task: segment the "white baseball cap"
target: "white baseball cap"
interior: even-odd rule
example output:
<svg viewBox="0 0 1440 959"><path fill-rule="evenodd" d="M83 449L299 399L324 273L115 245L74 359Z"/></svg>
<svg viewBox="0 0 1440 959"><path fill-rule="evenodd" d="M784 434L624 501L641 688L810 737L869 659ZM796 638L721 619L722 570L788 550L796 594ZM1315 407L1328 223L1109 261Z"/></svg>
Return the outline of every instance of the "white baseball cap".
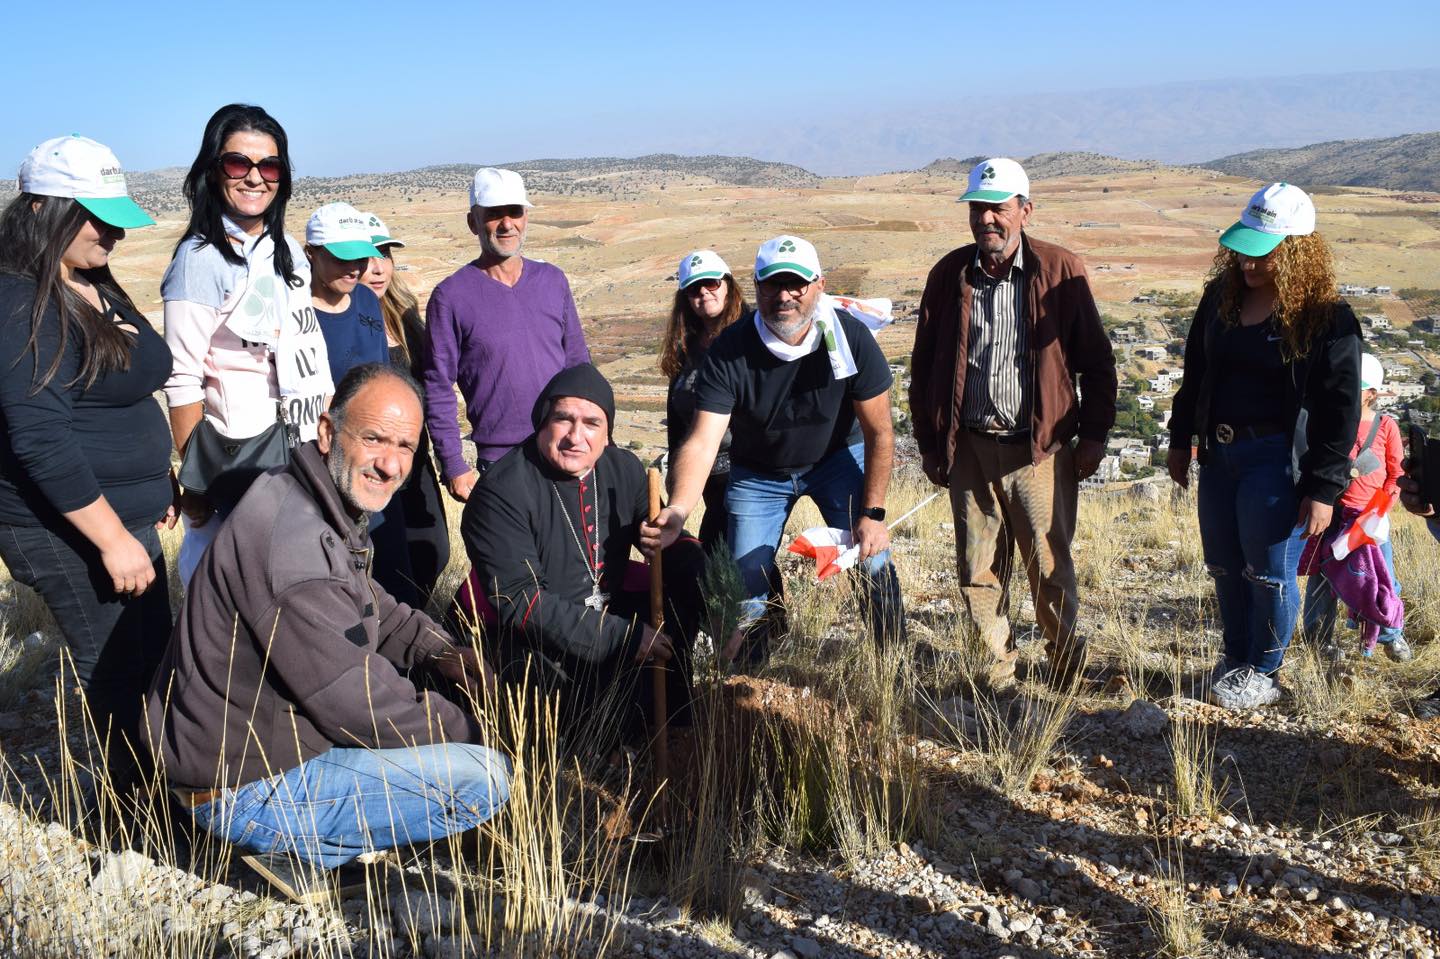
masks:
<svg viewBox="0 0 1440 959"><path fill-rule="evenodd" d="M815 247L804 239L790 235L780 235L763 243L760 247L755 262L755 280L761 281L779 273L793 273L809 281L813 281L823 273Z"/></svg>
<svg viewBox="0 0 1440 959"><path fill-rule="evenodd" d="M1383 367L1379 359L1373 354L1366 353L1362 354L1360 371L1361 389L1378 389L1383 385L1384 379Z"/></svg>
<svg viewBox="0 0 1440 959"><path fill-rule="evenodd" d="M1278 182L1265 187L1253 195L1240 219L1222 234L1219 243L1245 256L1262 257L1270 253L1287 236L1302 236L1315 232L1316 212L1311 198L1299 187L1283 182Z"/></svg>
<svg viewBox="0 0 1440 959"><path fill-rule="evenodd" d="M533 206L529 201L523 180L519 174L510 170L491 168L479 168L474 175L470 195L470 206L499 207L517 205L529 208Z"/></svg>
<svg viewBox="0 0 1440 959"><path fill-rule="evenodd" d="M712 250L696 250L680 260L677 276L680 290L684 290L696 282L709 279L720 279L733 273L724 260Z"/></svg>
<svg viewBox="0 0 1440 959"><path fill-rule="evenodd" d="M393 238L383 220L373 213L361 213L366 218L371 237L371 242L378 248L389 246L403 248L407 245L401 240Z"/></svg>
<svg viewBox="0 0 1440 959"><path fill-rule="evenodd" d="M156 222L129 197L124 172L111 149L96 141L78 134L48 139L30 152L20 166L17 176L17 187L20 192L41 196L72 198L98 219L114 228L127 229L152 225Z"/></svg>
<svg viewBox="0 0 1440 959"><path fill-rule="evenodd" d="M1030 197L1030 183L1027 175L1019 163L1009 158L992 158L981 162L970 171L966 191L960 198L960 202L972 202L1001 203L1017 195Z"/></svg>
<svg viewBox="0 0 1440 959"><path fill-rule="evenodd" d="M339 260L354 260L383 256L373 242L369 218L347 203L335 202L322 206L311 215L306 227L306 244L312 246L322 246Z"/></svg>

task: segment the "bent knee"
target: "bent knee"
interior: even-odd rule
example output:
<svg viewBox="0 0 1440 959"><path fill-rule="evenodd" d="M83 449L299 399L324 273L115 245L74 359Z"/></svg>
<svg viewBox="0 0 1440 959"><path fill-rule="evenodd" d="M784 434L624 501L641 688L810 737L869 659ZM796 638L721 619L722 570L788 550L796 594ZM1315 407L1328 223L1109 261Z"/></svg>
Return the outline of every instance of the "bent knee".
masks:
<svg viewBox="0 0 1440 959"><path fill-rule="evenodd" d="M1285 584L1284 579L1277 576L1259 573L1252 566L1247 566L1243 572L1244 578L1252 584L1276 591L1283 591Z"/></svg>

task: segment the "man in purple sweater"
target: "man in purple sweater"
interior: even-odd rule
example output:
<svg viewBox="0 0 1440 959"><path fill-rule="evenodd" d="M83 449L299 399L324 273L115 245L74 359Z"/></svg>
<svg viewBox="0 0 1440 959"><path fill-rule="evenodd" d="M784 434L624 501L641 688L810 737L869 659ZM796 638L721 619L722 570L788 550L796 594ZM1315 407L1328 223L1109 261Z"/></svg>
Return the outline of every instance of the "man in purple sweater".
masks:
<svg viewBox="0 0 1440 959"><path fill-rule="evenodd" d="M479 240L481 255L439 284L432 293L426 312L430 350L422 375L427 401L426 418L436 455L449 492L463 502L488 466L533 433L531 410L542 389L558 371L590 360L567 278L555 265L521 257L530 205L521 176L512 171L483 167L473 176L467 225ZM477 449L477 468L471 468L463 459L454 388L458 382Z"/></svg>

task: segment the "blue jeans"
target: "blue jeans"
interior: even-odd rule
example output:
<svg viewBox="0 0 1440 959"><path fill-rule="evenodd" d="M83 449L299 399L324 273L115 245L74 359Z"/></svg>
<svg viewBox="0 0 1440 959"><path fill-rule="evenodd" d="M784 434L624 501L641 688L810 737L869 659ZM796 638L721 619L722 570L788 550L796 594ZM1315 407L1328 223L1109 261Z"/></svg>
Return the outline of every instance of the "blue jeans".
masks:
<svg viewBox="0 0 1440 959"><path fill-rule="evenodd" d="M1305 635L1313 642L1323 644L1332 642L1337 619L1337 600L1332 587L1324 576L1318 573L1308 577L1304 598L1303 619ZM1394 584L1396 596L1401 593L1401 585L1395 572L1392 545L1388 539L1379 546ZM1403 628L1380 627L1379 643L1390 643L1399 638L1403 638Z"/></svg>
<svg viewBox="0 0 1440 959"><path fill-rule="evenodd" d="M770 582L775 570L775 557L787 520L800 497L808 496L815 502L828 526L851 530L859 518L864 477L863 444L858 443L835 451L803 473L793 475L761 473L732 462L725 502L729 514L728 539L748 593L741 610L741 625L749 626L764 616ZM862 604L876 641L903 637L903 608L898 577L887 550L856 566L864 587Z"/></svg>
<svg viewBox="0 0 1440 959"><path fill-rule="evenodd" d="M365 852L436 840L474 827L490 819L509 799L509 763L502 755L485 746L454 743L390 749L335 748L278 775L224 791L221 796L192 810L197 826L252 853L292 855L314 867L329 869L345 864Z"/></svg>
<svg viewBox="0 0 1440 959"><path fill-rule="evenodd" d="M1224 638L1225 656L1269 675L1280 667L1298 617L1300 601L1296 572L1304 541L1297 534L1298 501L1294 488L1289 437L1283 433L1256 439L1241 439L1229 444L1213 443L1200 470L1198 497L1199 524L1205 563L1214 580Z"/></svg>

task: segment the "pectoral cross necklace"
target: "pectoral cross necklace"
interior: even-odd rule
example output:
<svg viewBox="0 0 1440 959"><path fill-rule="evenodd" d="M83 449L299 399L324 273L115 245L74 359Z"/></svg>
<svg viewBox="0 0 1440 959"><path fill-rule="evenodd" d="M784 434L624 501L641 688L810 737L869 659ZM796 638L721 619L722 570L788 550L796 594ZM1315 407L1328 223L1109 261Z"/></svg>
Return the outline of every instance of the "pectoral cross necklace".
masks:
<svg viewBox="0 0 1440 959"><path fill-rule="evenodd" d="M557 485L551 481L552 490L561 508L592 583L592 592L584 601L585 606L598 612L602 611L611 596L601 591L601 582L599 553L598 469L592 469L590 476L592 488L592 508L593 552L586 549L586 545L581 539L579 530L584 530L583 490L581 494L581 524L577 525L570 514Z"/></svg>

